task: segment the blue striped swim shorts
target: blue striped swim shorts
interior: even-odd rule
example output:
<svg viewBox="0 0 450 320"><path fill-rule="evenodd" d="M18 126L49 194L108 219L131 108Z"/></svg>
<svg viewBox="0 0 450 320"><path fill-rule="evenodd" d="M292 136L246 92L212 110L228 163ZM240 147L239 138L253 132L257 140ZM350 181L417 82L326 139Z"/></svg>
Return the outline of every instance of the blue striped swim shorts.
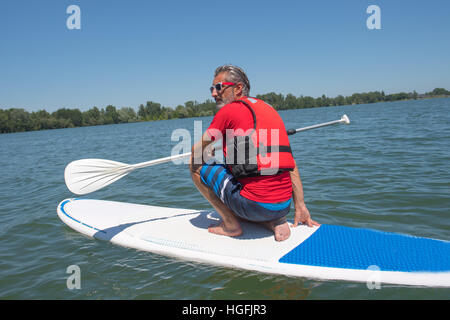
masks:
<svg viewBox="0 0 450 320"><path fill-rule="evenodd" d="M240 195L241 188L243 187L224 164L213 163L205 163L200 170L200 175L203 182L220 198L222 202L238 216L243 219L255 222L273 221L285 217L289 212L292 199L279 203L269 203L257 202L246 198Z"/></svg>

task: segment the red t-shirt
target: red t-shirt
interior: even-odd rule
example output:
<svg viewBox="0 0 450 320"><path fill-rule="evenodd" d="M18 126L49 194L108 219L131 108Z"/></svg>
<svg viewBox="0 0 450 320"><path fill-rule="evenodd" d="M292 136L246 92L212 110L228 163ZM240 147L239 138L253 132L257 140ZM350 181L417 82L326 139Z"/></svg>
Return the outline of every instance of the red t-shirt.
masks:
<svg viewBox="0 0 450 320"><path fill-rule="evenodd" d="M254 201L268 203L274 203L289 200L292 196L292 185L289 172L284 172L277 175L269 175L254 177L240 178L239 181L243 187L240 194L246 198ZM244 131L253 128L253 117L251 112L246 106L239 102L233 102L222 107L216 114L207 130L208 134L213 141L216 140L218 133L223 139L223 146L224 158L226 158L226 130L231 129L236 130L240 129Z"/></svg>

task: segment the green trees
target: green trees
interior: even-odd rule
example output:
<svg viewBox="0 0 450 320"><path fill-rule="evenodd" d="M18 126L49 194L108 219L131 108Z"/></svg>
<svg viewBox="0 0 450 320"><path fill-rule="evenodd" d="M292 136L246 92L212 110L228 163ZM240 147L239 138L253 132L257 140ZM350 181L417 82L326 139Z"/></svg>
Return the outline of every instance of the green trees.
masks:
<svg viewBox="0 0 450 320"><path fill-rule="evenodd" d="M83 125L85 126L89 126L101 124L101 115L100 110L96 107L94 106L93 108L88 110L88 111L83 112Z"/></svg>
<svg viewBox="0 0 450 320"><path fill-rule="evenodd" d="M69 122L69 126L72 127L77 127L82 126L83 120L82 114L80 110L78 109L69 109L63 108L56 111L52 114L53 117L59 120L68 120Z"/></svg>
<svg viewBox="0 0 450 320"><path fill-rule="evenodd" d="M432 92L426 93L426 95L437 96L441 96L450 95L450 91L448 91L443 88L435 88Z"/></svg>
<svg viewBox="0 0 450 320"><path fill-rule="evenodd" d="M273 92L272 92L265 94L261 95L257 95L256 98L260 99L266 102L272 106L274 108L278 110L283 109L285 109L285 103L284 105L285 100L284 96L281 94L277 94Z"/></svg>
<svg viewBox="0 0 450 320"><path fill-rule="evenodd" d="M159 118L162 112L161 106L159 103L151 102L153 101L148 101L145 106L141 104L139 107L138 115L141 120L146 121L159 120Z"/></svg>
<svg viewBox="0 0 450 320"><path fill-rule="evenodd" d="M123 107L117 112L118 116L118 119L119 123L126 123L137 122L138 120L137 114L136 113L134 109L130 107Z"/></svg>
<svg viewBox="0 0 450 320"><path fill-rule="evenodd" d="M304 96L296 97L291 94L284 96L281 94L270 93L256 96L258 98L263 100L272 105L275 109L280 110L292 109L311 108L329 106L351 105L358 104L364 104L388 101L395 101L402 100L417 99L419 96L416 91L409 93L404 92L386 95L383 91L375 91L373 92L355 93L350 96L345 97L339 94L336 98L331 98L324 95L320 97L315 98L308 96ZM437 88L422 97L446 96L450 96L450 91L441 88Z"/></svg>
<svg viewBox="0 0 450 320"><path fill-rule="evenodd" d="M175 109L168 107L163 107L158 103L149 101L139 106L137 112L132 107L123 107L119 109L112 105L108 105L105 109L100 109L96 106L83 112L78 109L61 108L51 114L44 110L29 112L19 108L12 108L5 110L0 109L0 133L7 133L49 129L64 128L96 125L126 123L142 121L150 121L205 116L213 116L217 111L215 102L209 99L202 103L195 101L188 101L183 105L178 105ZM384 91L378 92L356 93L345 97L341 95L331 99L325 95L315 98L308 96L297 97L291 94L284 95L272 92L255 97L265 101L278 110L309 108L328 106L334 106L393 101L441 96L450 96L450 92L443 88L435 88L433 91L420 95L415 91L411 93L404 92L385 95Z"/></svg>
<svg viewBox="0 0 450 320"><path fill-rule="evenodd" d="M31 119L30 114L23 109L12 108L8 110L0 110L0 129L1 133L16 132L21 132L26 131L33 130L33 127L31 123Z"/></svg>

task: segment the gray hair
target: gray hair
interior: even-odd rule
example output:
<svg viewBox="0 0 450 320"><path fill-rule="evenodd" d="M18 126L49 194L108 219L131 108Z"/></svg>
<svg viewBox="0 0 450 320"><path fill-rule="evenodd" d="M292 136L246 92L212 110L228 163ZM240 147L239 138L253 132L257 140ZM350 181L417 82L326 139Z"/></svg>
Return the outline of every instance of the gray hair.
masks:
<svg viewBox="0 0 450 320"><path fill-rule="evenodd" d="M243 84L243 88L242 93L244 96L249 96L250 88L250 83L244 71L240 68L236 66L232 65L225 65L218 67L215 71L215 78L219 73L226 72L227 72L226 81L237 83L241 83Z"/></svg>

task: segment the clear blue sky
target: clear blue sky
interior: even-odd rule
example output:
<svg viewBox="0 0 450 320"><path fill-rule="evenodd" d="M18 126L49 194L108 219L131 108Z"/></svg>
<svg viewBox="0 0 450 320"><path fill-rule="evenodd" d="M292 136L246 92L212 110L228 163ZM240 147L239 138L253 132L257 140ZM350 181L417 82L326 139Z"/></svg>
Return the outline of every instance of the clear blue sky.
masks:
<svg viewBox="0 0 450 320"><path fill-rule="evenodd" d="M42 109L53 111L61 107L86 110L94 106L103 107L110 104L120 107L128 106L136 109L140 104L150 100L173 107L190 100L204 101L209 98L209 88L215 67L229 62L245 69L251 82L253 96L272 91L285 94L320 96L348 95L357 92L383 90L387 93L415 90L420 93L439 87L450 88L450 0L412 1L401 0L283 1L246 0L238 1L103 0L0 0L0 108L18 107L31 111ZM366 27L367 7L373 3L381 8L381 30L370 30ZM81 30L68 30L66 8L74 3L81 8Z"/></svg>

